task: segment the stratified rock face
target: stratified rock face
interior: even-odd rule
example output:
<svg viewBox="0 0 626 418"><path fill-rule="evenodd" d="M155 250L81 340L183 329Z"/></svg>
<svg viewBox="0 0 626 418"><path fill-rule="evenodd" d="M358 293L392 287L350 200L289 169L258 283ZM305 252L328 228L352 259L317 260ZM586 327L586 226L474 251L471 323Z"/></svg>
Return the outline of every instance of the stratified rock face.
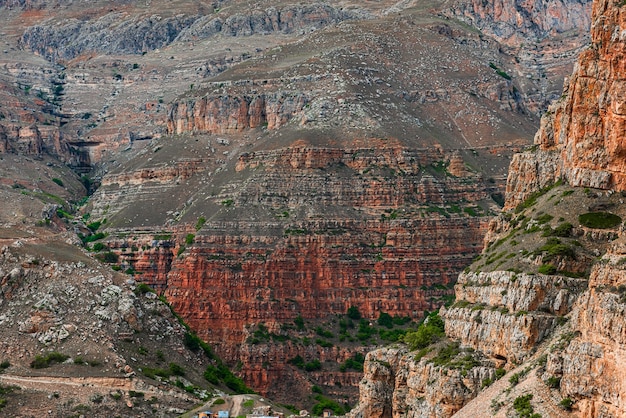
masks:
<svg viewBox="0 0 626 418"><path fill-rule="evenodd" d="M489 208L491 187L463 166L459 152L443 153L436 150L412 150L399 146L346 149L297 145L283 149L242 154L232 167L240 183L212 196L199 186L197 196L207 196L215 209L197 231L192 227L173 229L167 234L109 239L107 245L117 251L123 264L141 272L140 279L163 292L178 314L230 364L241 363L240 374L260 392L283 397L286 384L307 388L302 375L286 362L298 355L338 364L352 355L344 349L304 345L290 341L267 344L250 343L254 325L262 324L279 332L299 315L306 320L327 320L346 313L349 307L356 306L365 318L376 319L380 312L420 319L425 311L440 307L451 281L478 251L489 219L464 212L467 202L482 202ZM115 207L124 208L137 197L149 202L151 190L176 190L176 181L196 181L203 173L201 163L172 171L142 168L133 174L109 176L95 199L111 202L121 200ZM341 383L343 395L358 383L358 374L323 370L313 374L316 384ZM207 198L188 200L184 210L193 221L198 210L206 211ZM445 167L454 159L460 178L445 173ZM109 213L109 224L124 224L117 213ZM188 233L193 234L193 241L184 244Z"/></svg>
<svg viewBox="0 0 626 418"><path fill-rule="evenodd" d="M309 100L303 92L274 92L267 94L262 94L239 97L227 96L206 96L202 98L176 102L170 107L167 125L170 134L194 133L231 133L264 126L268 129L277 129L284 125L295 115L301 113Z"/></svg>
<svg viewBox="0 0 626 418"><path fill-rule="evenodd" d="M405 349L389 348L369 352L366 358L364 376L359 385L360 393L359 405L347 415L352 418L398 418L402 417L423 418L450 417L480 391L482 382L495 378L495 370L489 361L465 371L432 365L427 359L415 360L414 355Z"/></svg>
<svg viewBox="0 0 626 418"><path fill-rule="evenodd" d="M287 33L307 29L316 29L348 19L356 17L355 13L338 9L326 4L312 4L297 6L289 6L279 9L272 7L265 10L254 10L246 14L235 14L222 18L212 13L207 15L195 14L182 14L166 17L154 14L149 16L133 16L120 11L107 13L96 19L86 21L79 19L70 19L58 25L37 25L30 28L23 35L21 41L23 45L52 61L72 59L86 52L96 52L110 54L139 54L165 47L175 41L195 41L219 35L230 36L248 36L275 33ZM366 17L365 12L358 17Z"/></svg>
<svg viewBox="0 0 626 418"><path fill-rule="evenodd" d="M565 89L562 99L550 107L548 114L542 120L541 127L534 139L538 149L514 156L511 166L507 189L507 207L514 207L533 191L562 178L572 185L617 190L626 190L626 153L623 146L626 129L626 85L623 81L626 77L626 9L611 1L603 0L595 2L593 7L592 44L580 57L574 73Z"/></svg>
<svg viewBox="0 0 626 418"><path fill-rule="evenodd" d="M626 388L626 381L624 374L626 335L623 324L626 320L626 273L622 261L625 254L623 244L619 244L605 259L605 263L596 266L591 274L588 291L581 296L577 303L575 314L572 319L574 333L570 336L575 338L563 349L548 356L547 374L561 377L561 391L564 396L577 400L577 407L583 417L620 417L626 415L626 403L623 398Z"/></svg>
<svg viewBox="0 0 626 418"><path fill-rule="evenodd" d="M569 313L577 296L576 290L580 291L586 284L585 280L560 277L557 281L553 276L518 274L511 272L496 271L489 273L461 273L455 287L457 303L441 313L446 321L446 333L449 337L474 348L493 358L518 363L524 360L545 337L553 330L557 319L555 315L563 315Z"/></svg>
<svg viewBox="0 0 626 418"><path fill-rule="evenodd" d="M551 0L547 1L495 0L480 1L474 0L466 2L457 2L451 9L454 16L465 21L500 40L517 42L527 40L541 39L554 34L569 31L573 29L588 28L590 23L590 15L589 10L592 0Z"/></svg>

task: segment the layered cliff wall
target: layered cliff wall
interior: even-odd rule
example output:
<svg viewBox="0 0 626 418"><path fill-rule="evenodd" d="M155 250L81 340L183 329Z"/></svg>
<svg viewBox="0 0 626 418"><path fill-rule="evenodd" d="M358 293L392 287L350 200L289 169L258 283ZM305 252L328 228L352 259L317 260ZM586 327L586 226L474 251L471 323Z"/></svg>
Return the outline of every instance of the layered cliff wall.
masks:
<svg viewBox="0 0 626 418"><path fill-rule="evenodd" d="M335 336L330 338L334 347L323 346L314 330L319 326L332 327L333 318L341 318L354 305L369 322L377 319L381 311L397 317L421 318L424 311L432 311L445 302L453 279L480 249L489 218L481 216L496 206L491 196L498 189L464 167L460 152L442 153L436 150L411 150L400 146L346 149L299 146L276 150L247 153L230 163L240 182L210 197L198 177L205 176L209 161L174 171L142 168L133 175L108 176L95 198L110 202L125 200L114 205L125 214L135 206L131 199L151 200L150 194L174 193L184 182L198 182L197 196L208 196L215 212L206 212L207 198L187 200L182 218L189 223L169 228L121 229L105 241L105 245L118 254L121 269L137 271L138 279L163 292L176 311L231 364L240 364L239 374L263 393L285 397L285 386L291 382L290 402L305 398L312 384L320 385L353 402L360 374L337 370L354 352ZM323 369L305 376L287 362L296 357L322 361ZM96 216L109 216L107 224L122 226L119 214L105 212ZM293 323L298 317L311 322L307 330L294 331ZM362 353L379 338L375 337L356 346ZM356 339L356 328L346 333L345 339ZM267 327L269 334L259 333L259 326ZM175 208L160 207L163 212L174 212ZM202 212L207 218L198 225Z"/></svg>
<svg viewBox="0 0 626 418"><path fill-rule="evenodd" d="M491 224L482 255L461 274L455 287L456 303L443 311L446 337L487 357L493 366L502 367L510 373L496 384L490 380L477 391L468 391L461 401L444 411L433 410L442 400L429 393L421 397L426 406L408 408L396 395L421 388L419 382L408 380L397 386L389 384L416 369L437 366L444 350L436 344L427 349L438 353L434 358L424 358L424 350L418 352L419 362L411 352L400 357L408 363L388 374L380 373L378 359L397 356L395 348L368 354L365 364L366 373L361 385L360 403L353 416L397 417L404 416L452 416L467 417L485 414L501 417L524 413L538 413L542 416L618 417L624 415L622 373L624 338L621 326L625 300L623 296L624 208L621 196L615 192L624 190L622 145L626 134L621 108L624 53L625 13L621 3L599 0L593 4L592 46L581 55L562 97L544 117L533 148L513 158L507 184L506 212ZM443 393L448 385L446 366L440 366L436 377L430 380L434 393ZM600 223L587 221L605 217L613 221ZM452 358L459 362L461 353Z"/></svg>

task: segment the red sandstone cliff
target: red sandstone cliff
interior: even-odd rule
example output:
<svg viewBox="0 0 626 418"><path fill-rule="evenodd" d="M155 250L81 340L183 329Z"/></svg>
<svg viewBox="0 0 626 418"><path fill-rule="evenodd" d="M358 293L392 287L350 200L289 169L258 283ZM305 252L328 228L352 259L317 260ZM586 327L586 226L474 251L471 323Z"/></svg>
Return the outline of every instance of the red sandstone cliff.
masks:
<svg viewBox="0 0 626 418"><path fill-rule="evenodd" d="M540 130L535 137L536 149L515 156L511 166L507 187L507 208L514 207L532 192L561 179L566 180L570 185L616 190L626 190L626 170L623 146L626 129L626 92L623 80L626 74L626 38L622 35L626 27L626 13L623 8L606 1L595 1L593 8L594 18L591 31L592 42L589 48L582 53L561 99L551 106L542 121Z"/></svg>

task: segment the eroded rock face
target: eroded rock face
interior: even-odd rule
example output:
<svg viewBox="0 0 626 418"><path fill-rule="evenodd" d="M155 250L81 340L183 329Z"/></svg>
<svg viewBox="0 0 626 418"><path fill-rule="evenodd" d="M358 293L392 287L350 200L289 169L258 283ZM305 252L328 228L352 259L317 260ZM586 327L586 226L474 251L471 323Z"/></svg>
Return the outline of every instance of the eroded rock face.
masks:
<svg viewBox="0 0 626 418"><path fill-rule="evenodd" d="M495 370L490 362L486 362L465 372L434 365L425 359L415 360L414 355L403 348L389 348L369 352L366 358L364 376L359 385L360 394L359 405L347 415L353 418L398 418L402 417L421 418L430 418L451 416L476 395L485 379L495 379Z"/></svg>
<svg viewBox="0 0 626 418"><path fill-rule="evenodd" d="M93 20L70 19L58 25L37 25L30 28L23 34L21 41L24 46L36 52L52 61L72 59L84 53L93 52L112 54L139 54L168 46L175 41L195 41L219 35L236 37L275 33L290 33L297 30L316 29L358 16L364 18L366 13L359 14L324 4L309 4L311 5L291 6L280 9L273 7L263 10L254 10L249 13L234 14L224 18L215 17L213 13L205 15L199 14L178 14L174 16L163 16L156 14L148 16L133 16L121 11L105 13Z"/></svg>
<svg viewBox="0 0 626 418"><path fill-rule="evenodd" d="M242 179L242 184L213 197L217 212L196 231L193 227L173 228L169 234L152 234L130 238L109 238L106 243L119 254L124 270L128 265L140 272L139 279L164 292L171 305L199 335L213 345L220 356L232 364L241 363L240 374L258 390L267 394L281 396L288 384L302 388L302 375L286 362L298 355L340 364L351 356L350 351L291 342L252 343L254 327L263 324L277 332L300 316L307 320L323 320L345 314L350 306L357 306L364 317L375 321L380 312L416 318L439 307L452 279L480 248L489 218L470 215L462 210L467 201L490 202L491 187L466 170L463 177L437 174L432 166L453 159L460 165L458 153L447 155L438 151L412 150L401 147L349 149L295 146L284 149L248 153L237 160L235 170ZM142 175L110 176L111 182L104 185L97 198L110 201L139 195L151 187L174 187L167 171L141 169ZM316 384L340 382L340 395L353 399L358 375L323 370L312 374ZM185 209L190 213L197 211L196 202L190 202ZM117 215L110 213L110 223L118 222ZM187 234L193 234L193 242L185 244Z"/></svg>
<svg viewBox="0 0 626 418"><path fill-rule="evenodd" d="M533 191L562 178L572 185L617 190L626 190L626 166L623 149L623 140L626 129L626 115L624 101L624 87L626 46L624 9L608 1L596 1L593 6L592 43L589 49L581 54L573 74L565 88L562 99L550 107L548 114L543 118L540 129L535 137L535 143L538 148L515 156L512 163L507 188L507 207L514 207Z"/></svg>
<svg viewBox="0 0 626 418"><path fill-rule="evenodd" d="M590 24L590 12L591 0L567 0L531 1L527 2L516 0L490 0L488 1L479 1L459 2L451 7L453 15L466 21L497 38L509 42L517 42L525 40L541 39L551 35L581 28L588 28Z"/></svg>
<svg viewBox="0 0 626 418"><path fill-rule="evenodd" d="M193 133L231 133L264 126L268 129L278 129L296 115L302 112L309 100L303 92L279 92L238 97L228 96L208 96L198 99L192 99L175 103L170 107L167 125L169 134Z"/></svg>

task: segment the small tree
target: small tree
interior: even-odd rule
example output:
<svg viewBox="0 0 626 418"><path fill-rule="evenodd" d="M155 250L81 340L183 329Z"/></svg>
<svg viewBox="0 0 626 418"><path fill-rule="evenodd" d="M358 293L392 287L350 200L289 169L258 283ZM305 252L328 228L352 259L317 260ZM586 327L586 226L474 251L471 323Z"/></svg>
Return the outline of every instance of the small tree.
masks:
<svg viewBox="0 0 626 418"><path fill-rule="evenodd" d="M347 316L352 319L357 320L361 318L361 314L358 308L359 307L357 307L353 305L352 307L351 305L347 312Z"/></svg>

